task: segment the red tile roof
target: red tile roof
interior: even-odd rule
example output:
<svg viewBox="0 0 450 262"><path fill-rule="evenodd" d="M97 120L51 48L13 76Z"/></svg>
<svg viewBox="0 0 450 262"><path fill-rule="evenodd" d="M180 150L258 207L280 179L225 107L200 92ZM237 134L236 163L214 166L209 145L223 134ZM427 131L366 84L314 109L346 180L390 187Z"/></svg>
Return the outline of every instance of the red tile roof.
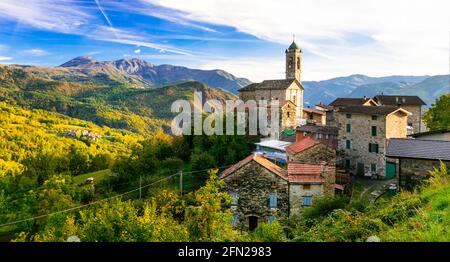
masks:
<svg viewBox="0 0 450 262"><path fill-rule="evenodd" d="M288 172L289 182L313 183L323 183L325 180L321 175L323 171L328 171L336 168L333 166L328 166L323 164L317 165L308 164L292 163L288 163Z"/></svg>
<svg viewBox="0 0 450 262"><path fill-rule="evenodd" d="M222 172L221 177L222 178L223 178L233 173L239 169L252 161L254 161L273 173L279 176L285 180L287 180L287 174L286 170L283 169L275 164L264 157L260 155L256 155L252 154Z"/></svg>
<svg viewBox="0 0 450 262"><path fill-rule="evenodd" d="M312 147L322 142L316 140L309 136L305 138L286 147L286 152L292 154L296 154Z"/></svg>

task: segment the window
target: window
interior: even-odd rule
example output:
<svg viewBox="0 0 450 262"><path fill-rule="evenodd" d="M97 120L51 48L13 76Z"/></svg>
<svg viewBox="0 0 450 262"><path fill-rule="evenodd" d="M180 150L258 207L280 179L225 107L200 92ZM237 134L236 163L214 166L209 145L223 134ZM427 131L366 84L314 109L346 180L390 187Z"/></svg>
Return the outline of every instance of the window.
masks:
<svg viewBox="0 0 450 262"><path fill-rule="evenodd" d="M231 223L233 227L236 227L238 222L238 214L236 213L234 213L232 217L232 219Z"/></svg>
<svg viewBox="0 0 450 262"><path fill-rule="evenodd" d="M350 169L350 165L351 165L350 159L346 159L345 162L345 167L348 169Z"/></svg>
<svg viewBox="0 0 450 262"><path fill-rule="evenodd" d="M239 202L239 194L235 192L234 192L230 194L231 198L230 204L232 205L230 206L238 206Z"/></svg>
<svg viewBox="0 0 450 262"><path fill-rule="evenodd" d="M369 152L377 153L379 152L379 148L378 144L374 143L369 143Z"/></svg>
<svg viewBox="0 0 450 262"><path fill-rule="evenodd" d="M377 119L377 115L372 115L372 120L376 121Z"/></svg>
<svg viewBox="0 0 450 262"><path fill-rule="evenodd" d="M312 203L312 196L303 196L303 206L310 206Z"/></svg>
<svg viewBox="0 0 450 262"><path fill-rule="evenodd" d="M238 184L238 179L232 179L232 185L234 186L238 186L239 182ZM261 148L256 149L258 150Z"/></svg>
<svg viewBox="0 0 450 262"><path fill-rule="evenodd" d="M371 128L371 132L372 136L377 136L377 126L372 126Z"/></svg>
<svg viewBox="0 0 450 262"><path fill-rule="evenodd" d="M372 163L371 166L371 171L372 173L376 173L376 171L377 167L375 163Z"/></svg>
<svg viewBox="0 0 450 262"><path fill-rule="evenodd" d="M300 59L301 58L297 57L297 69L300 69Z"/></svg>
<svg viewBox="0 0 450 262"><path fill-rule="evenodd" d="M351 124L347 124L346 127L346 132L349 133L351 132Z"/></svg>
<svg viewBox="0 0 450 262"><path fill-rule="evenodd" d="M346 149L350 149L351 148L351 144L350 140L346 140Z"/></svg>
<svg viewBox="0 0 450 262"><path fill-rule="evenodd" d="M306 185L303 185L303 189L305 190L309 190L311 187L312 186L308 184L304 184Z"/></svg>
<svg viewBox="0 0 450 262"><path fill-rule="evenodd" d="M346 114L346 118L349 119L351 118L351 114Z"/></svg>
<svg viewBox="0 0 450 262"><path fill-rule="evenodd" d="M277 196L274 194L270 194L269 197L269 208L277 208Z"/></svg>
<svg viewBox="0 0 450 262"><path fill-rule="evenodd" d="M271 224L276 220L275 216L274 215L270 215L268 219L268 223Z"/></svg>
<svg viewBox="0 0 450 262"><path fill-rule="evenodd" d="M276 188L277 186L277 185L276 181L271 181L271 188Z"/></svg>
<svg viewBox="0 0 450 262"><path fill-rule="evenodd" d="M290 112L287 112L287 116L289 119L290 115Z"/></svg>

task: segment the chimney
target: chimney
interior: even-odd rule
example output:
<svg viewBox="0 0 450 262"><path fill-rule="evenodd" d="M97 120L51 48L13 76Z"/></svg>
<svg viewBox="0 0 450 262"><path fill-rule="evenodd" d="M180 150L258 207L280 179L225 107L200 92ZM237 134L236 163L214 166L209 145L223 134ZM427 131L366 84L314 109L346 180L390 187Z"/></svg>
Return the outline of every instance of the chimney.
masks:
<svg viewBox="0 0 450 262"><path fill-rule="evenodd" d="M367 96L364 95L363 99L364 97L364 100L367 100Z"/></svg>

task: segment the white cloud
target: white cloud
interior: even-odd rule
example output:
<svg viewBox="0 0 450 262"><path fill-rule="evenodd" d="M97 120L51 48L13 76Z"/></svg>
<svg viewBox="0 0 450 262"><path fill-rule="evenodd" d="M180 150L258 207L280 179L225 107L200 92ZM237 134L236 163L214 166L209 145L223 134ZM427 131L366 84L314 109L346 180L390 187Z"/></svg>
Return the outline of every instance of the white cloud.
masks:
<svg viewBox="0 0 450 262"><path fill-rule="evenodd" d="M27 55L36 56L43 56L47 54L48 53L44 50L40 49L27 49L29 50L24 50L23 53Z"/></svg>
<svg viewBox="0 0 450 262"><path fill-rule="evenodd" d="M296 34L296 42L301 45L305 52L304 63L304 79L319 79L346 74L359 73L374 75L407 74L431 74L448 73L449 44L448 39L450 2L446 0L427 1L423 0L381 0L377 1L367 0L349 0L345 1L325 0L310 1L306 0L286 0L282 1L268 0L218 0L214 1L192 0L140 0L145 2L173 9L172 16L184 20L232 26L242 32L250 34L262 39L288 45L292 39L292 34ZM254 71L260 71L258 78L276 76L275 72L266 76L266 64L255 65Z"/></svg>
<svg viewBox="0 0 450 262"><path fill-rule="evenodd" d="M0 56L0 61L5 61L13 59L11 58L13 57Z"/></svg>
<svg viewBox="0 0 450 262"><path fill-rule="evenodd" d="M26 25L41 29L69 33L78 33L81 27L89 24L89 20L93 18L87 11L82 8L73 0L61 0L57 1L51 0L36 0L32 1L28 0L0 0L0 17L17 21L19 26Z"/></svg>
<svg viewBox="0 0 450 262"><path fill-rule="evenodd" d="M134 51L135 54L140 54L141 53L141 49L137 49L135 50Z"/></svg>

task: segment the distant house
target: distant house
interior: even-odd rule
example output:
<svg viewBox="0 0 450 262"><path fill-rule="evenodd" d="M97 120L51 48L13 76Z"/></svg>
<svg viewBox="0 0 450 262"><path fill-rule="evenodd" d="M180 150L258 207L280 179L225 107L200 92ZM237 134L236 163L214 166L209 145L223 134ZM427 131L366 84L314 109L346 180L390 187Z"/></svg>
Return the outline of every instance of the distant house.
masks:
<svg viewBox="0 0 450 262"><path fill-rule="evenodd" d="M333 147L336 148L337 144L338 130L338 128L334 126L323 126L311 124L307 125L304 125L296 128L296 141L300 141L308 137L311 137L316 140L324 142L329 144Z"/></svg>
<svg viewBox="0 0 450 262"><path fill-rule="evenodd" d="M336 162L336 150L330 146L330 144L322 142L321 140L316 140L309 136L286 147L287 158L288 162L292 162L312 164L319 164L324 162L333 166Z"/></svg>
<svg viewBox="0 0 450 262"><path fill-rule="evenodd" d="M420 97L416 96L411 96L389 95L378 95L373 98L379 105L384 106L393 106L400 107L404 109L412 114L408 119L408 124L411 128L412 133L418 133L424 131L421 120L422 118L422 106L427 105Z"/></svg>
<svg viewBox="0 0 450 262"><path fill-rule="evenodd" d="M283 169L273 163L261 155L252 154L229 168L222 172L220 177L225 181L225 189L230 195L232 199L231 204L231 210L233 213L233 226L246 230L252 230L257 227L259 223L266 222L270 223L277 219L283 220L294 214L304 207L311 205L315 197L327 194L334 194L335 166L329 166L323 163L317 165L290 163L288 165L288 170Z"/></svg>
<svg viewBox="0 0 450 262"><path fill-rule="evenodd" d="M257 143L255 143L256 147L256 152L254 153L259 154L276 162L285 163L287 162L286 151L286 147L290 145L292 143L278 140L267 140Z"/></svg>
<svg viewBox="0 0 450 262"><path fill-rule="evenodd" d="M337 120L339 124L338 151L338 165L346 168L350 173L362 176L373 176L387 178L387 179L395 177L396 163L385 157L385 151L387 144L387 139L392 138L406 138L407 132L407 122L408 116L412 114L402 108L382 106L350 106L338 110Z"/></svg>
<svg viewBox="0 0 450 262"><path fill-rule="evenodd" d="M409 135L410 137L421 140L433 140L450 141L450 128L446 128L448 129L443 129L425 132L417 133Z"/></svg>
<svg viewBox="0 0 450 262"><path fill-rule="evenodd" d="M338 109L349 106L378 106L378 103L372 99L367 97L362 97L364 98L337 98L328 105L331 106L335 109Z"/></svg>
<svg viewBox="0 0 450 262"><path fill-rule="evenodd" d="M307 107L303 109L303 119L305 119L307 123L311 123L319 125L326 125L326 112L322 110L320 110Z"/></svg>
<svg viewBox="0 0 450 262"><path fill-rule="evenodd" d="M398 178L400 187L407 189L411 189L420 184L431 174L428 172L440 166L440 161L444 162L450 169L450 141L423 140L413 139L399 139L393 138L388 140L388 146L385 154L390 158L398 159L399 167L397 171L399 175Z"/></svg>

